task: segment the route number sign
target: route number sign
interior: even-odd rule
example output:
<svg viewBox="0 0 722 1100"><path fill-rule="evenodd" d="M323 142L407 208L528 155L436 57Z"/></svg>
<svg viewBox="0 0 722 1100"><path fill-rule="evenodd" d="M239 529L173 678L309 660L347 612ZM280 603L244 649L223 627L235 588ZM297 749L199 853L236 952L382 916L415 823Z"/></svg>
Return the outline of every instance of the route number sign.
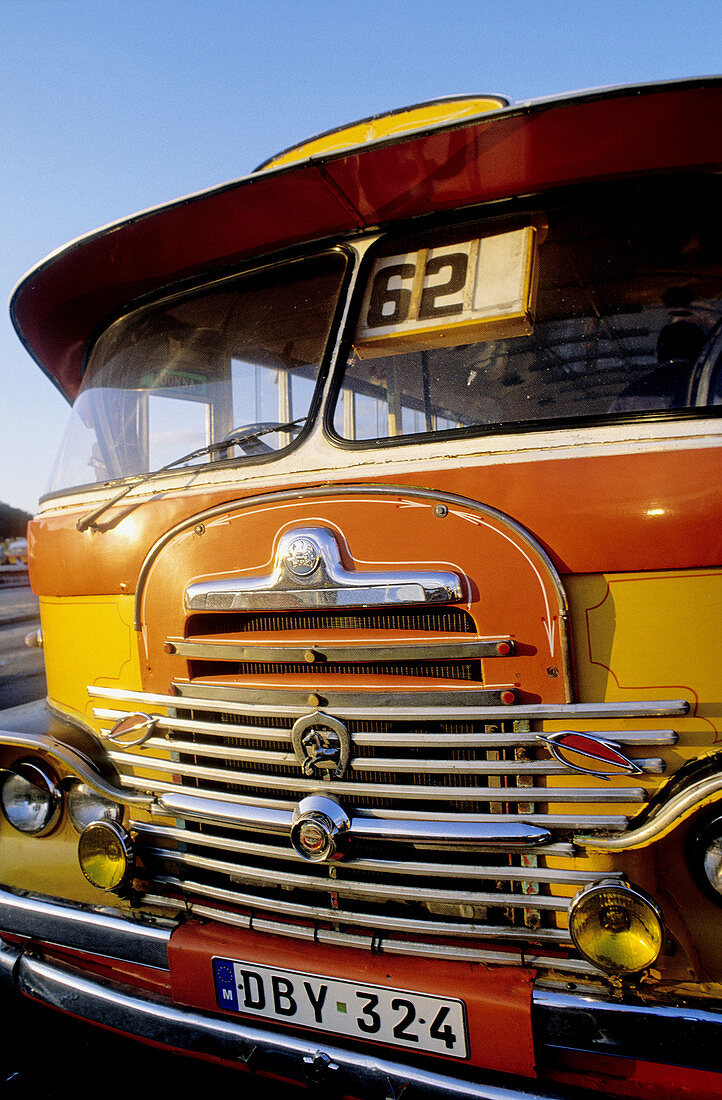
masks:
<svg viewBox="0 0 722 1100"><path fill-rule="evenodd" d="M379 258L373 267L364 298L355 341L355 351L360 358L530 333L532 329L535 257L535 228L527 227L494 236Z"/></svg>

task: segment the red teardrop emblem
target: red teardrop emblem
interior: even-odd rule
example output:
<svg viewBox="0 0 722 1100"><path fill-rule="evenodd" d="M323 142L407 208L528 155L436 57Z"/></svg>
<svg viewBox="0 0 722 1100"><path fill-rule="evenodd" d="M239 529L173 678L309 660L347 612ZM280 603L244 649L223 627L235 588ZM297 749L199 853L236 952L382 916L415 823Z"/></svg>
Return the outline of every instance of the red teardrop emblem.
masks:
<svg viewBox="0 0 722 1100"><path fill-rule="evenodd" d="M607 780L614 775L641 775L641 770L637 765L622 754L618 745L613 742L572 731L561 731L539 739L545 742L556 759L574 771L595 776Z"/></svg>

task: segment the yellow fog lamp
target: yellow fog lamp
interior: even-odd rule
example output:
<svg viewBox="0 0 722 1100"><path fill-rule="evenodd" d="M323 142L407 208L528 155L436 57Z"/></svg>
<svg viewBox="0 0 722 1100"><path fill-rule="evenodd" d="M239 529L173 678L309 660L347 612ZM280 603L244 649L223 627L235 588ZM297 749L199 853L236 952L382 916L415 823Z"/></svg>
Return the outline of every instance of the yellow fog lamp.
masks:
<svg viewBox="0 0 722 1100"><path fill-rule="evenodd" d="M50 833L57 823L62 809L62 792L56 776L49 767L42 762L28 759L17 762L5 775L0 792L0 804L4 816L15 829L24 834L38 836Z"/></svg>
<svg viewBox="0 0 722 1100"><path fill-rule="evenodd" d="M651 966L660 954L663 938L662 918L658 908L651 898L639 889L613 880L603 880L589 885L579 892L572 901L569 910L569 930L575 946L586 959L599 968L613 974L624 975L635 974Z"/></svg>
<svg viewBox="0 0 722 1100"><path fill-rule="evenodd" d="M121 891L127 884L132 876L134 864L134 852L131 838L125 830L114 821L94 821L84 829L79 839L78 848L78 856L81 870L91 884L101 890L113 892Z"/></svg>

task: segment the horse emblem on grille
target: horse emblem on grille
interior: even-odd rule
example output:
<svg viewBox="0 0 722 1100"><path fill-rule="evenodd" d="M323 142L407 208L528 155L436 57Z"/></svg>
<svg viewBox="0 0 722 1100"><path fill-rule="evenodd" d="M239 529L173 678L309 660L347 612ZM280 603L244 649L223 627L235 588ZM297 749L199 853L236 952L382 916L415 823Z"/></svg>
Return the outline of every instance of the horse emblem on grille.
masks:
<svg viewBox="0 0 722 1100"><path fill-rule="evenodd" d="M338 720L319 712L315 712L298 719L292 729L292 743L294 752L302 767L304 775L318 777L326 781L342 777L348 765L351 753L351 738L345 726Z"/></svg>

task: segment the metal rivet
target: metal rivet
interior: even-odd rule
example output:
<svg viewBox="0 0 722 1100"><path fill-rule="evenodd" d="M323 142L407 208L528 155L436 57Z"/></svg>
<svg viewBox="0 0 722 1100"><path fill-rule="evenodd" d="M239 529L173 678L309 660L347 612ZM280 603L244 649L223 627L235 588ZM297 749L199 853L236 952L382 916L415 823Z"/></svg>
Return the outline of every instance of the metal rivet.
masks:
<svg viewBox="0 0 722 1100"><path fill-rule="evenodd" d="M304 652L304 659L307 663L311 664L315 662L318 657L314 651L309 649Z"/></svg>
<svg viewBox="0 0 722 1100"><path fill-rule="evenodd" d="M322 699L319 695L315 693L311 693L308 697L308 703L310 706L319 707L322 703Z"/></svg>
<svg viewBox="0 0 722 1100"><path fill-rule="evenodd" d="M169 642L166 642L163 647L163 651L167 654L171 654L175 653L175 646Z"/></svg>
<svg viewBox="0 0 722 1100"><path fill-rule="evenodd" d="M434 508L434 515L440 518L445 518L448 514L448 506L441 504L437 504Z"/></svg>
<svg viewBox="0 0 722 1100"><path fill-rule="evenodd" d="M559 676L559 671L557 667L552 666L546 669L547 675L552 678L555 678Z"/></svg>
<svg viewBox="0 0 722 1100"><path fill-rule="evenodd" d="M194 527L194 533L199 536L205 533L205 528L204 524L200 523Z"/></svg>

